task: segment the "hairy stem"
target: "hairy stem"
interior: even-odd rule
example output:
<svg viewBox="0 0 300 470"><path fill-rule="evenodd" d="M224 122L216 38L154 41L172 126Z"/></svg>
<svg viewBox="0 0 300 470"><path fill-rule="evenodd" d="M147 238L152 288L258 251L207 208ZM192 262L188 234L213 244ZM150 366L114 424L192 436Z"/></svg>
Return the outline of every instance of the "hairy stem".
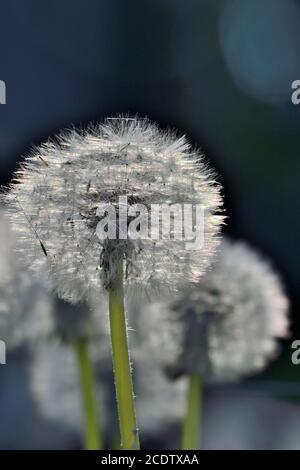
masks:
<svg viewBox="0 0 300 470"><path fill-rule="evenodd" d="M109 306L112 352L116 393L122 449L130 450L135 450L140 449L139 438L136 420L133 393L133 389L131 371L127 335L126 322L124 308L123 279L123 267L120 263L116 280L109 290Z"/></svg>
<svg viewBox="0 0 300 470"><path fill-rule="evenodd" d="M81 397L85 422L85 450L100 450L102 447L102 438L99 423L97 419L97 409L95 393L95 380L92 365L89 358L87 341L81 338L74 341L74 347L77 358L81 391Z"/></svg>
<svg viewBox="0 0 300 470"><path fill-rule="evenodd" d="M187 406L185 419L183 424L182 441L182 450L196 450L199 445L200 434L200 430L202 399L202 380L201 375L190 375L189 380L187 398Z"/></svg>

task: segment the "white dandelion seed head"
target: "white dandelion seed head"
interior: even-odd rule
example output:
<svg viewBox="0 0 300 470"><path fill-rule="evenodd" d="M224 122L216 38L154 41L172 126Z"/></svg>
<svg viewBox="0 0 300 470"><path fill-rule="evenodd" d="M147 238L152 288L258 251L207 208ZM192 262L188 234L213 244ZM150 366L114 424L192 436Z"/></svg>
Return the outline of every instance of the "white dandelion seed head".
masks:
<svg viewBox="0 0 300 470"><path fill-rule="evenodd" d="M223 218L218 212L222 204L219 185L198 152L193 150L184 137L179 138L171 132L164 132L145 119L119 118L106 120L104 124L90 128L87 132L71 131L61 135L54 141L49 141L33 151L26 159L18 171L9 192L3 197L9 208L12 222L17 232L21 250L37 273L46 268L50 274L51 287L64 299L75 303L99 294L100 289L104 290L113 282L119 261L124 262L125 284L126 293L147 287L151 293L163 287L175 292L181 283L195 281L195 276L204 271L218 243L218 235ZM151 204L200 204L204 210L204 246L196 251L186 249L185 240L135 240L131 238L104 241L97 237L96 230L100 217L96 215L99 204L112 204L115 208L120 196L126 196L129 204L138 202L149 208Z"/></svg>
<svg viewBox="0 0 300 470"><path fill-rule="evenodd" d="M52 312L53 306L52 297L49 293L38 281L34 280L27 267L21 263L15 250L15 239L14 234L9 228L9 224L4 210L0 207L0 339L5 341L8 348L13 348L21 345L25 342L29 344L37 339L47 334L52 327Z"/></svg>
<svg viewBox="0 0 300 470"><path fill-rule="evenodd" d="M212 380L233 380L263 369L278 351L278 338L285 338L288 333L289 322L287 313L289 303L279 278L269 263L244 243L223 240L218 255L209 272L204 275L193 289L187 291L174 301L152 305L150 314L147 310L145 315L149 325L151 349L158 351L162 365L171 373L175 375L198 373Z"/></svg>

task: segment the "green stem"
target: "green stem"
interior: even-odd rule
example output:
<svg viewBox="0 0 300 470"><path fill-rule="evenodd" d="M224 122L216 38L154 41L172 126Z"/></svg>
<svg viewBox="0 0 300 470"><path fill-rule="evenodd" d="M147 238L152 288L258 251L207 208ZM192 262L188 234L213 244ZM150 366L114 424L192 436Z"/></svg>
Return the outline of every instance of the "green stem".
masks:
<svg viewBox="0 0 300 470"><path fill-rule="evenodd" d="M189 381L187 397L187 407L185 420L183 424L182 441L182 450L195 450L199 447L200 431L201 412L202 398L202 380L201 376L197 375L192 375L189 377Z"/></svg>
<svg viewBox="0 0 300 470"><path fill-rule="evenodd" d="M77 358L80 382L82 404L84 412L85 424L85 450L100 450L102 447L102 441L100 427L97 418L97 409L95 395L95 380L92 365L89 358L87 341L79 337L74 343L74 348Z"/></svg>
<svg viewBox="0 0 300 470"><path fill-rule="evenodd" d="M121 448L127 450L136 450L140 449L139 439L135 413L132 379L128 346L126 323L124 308L123 279L123 267L120 263L116 280L109 290L109 306L112 352L114 372L116 395L118 410L121 441Z"/></svg>

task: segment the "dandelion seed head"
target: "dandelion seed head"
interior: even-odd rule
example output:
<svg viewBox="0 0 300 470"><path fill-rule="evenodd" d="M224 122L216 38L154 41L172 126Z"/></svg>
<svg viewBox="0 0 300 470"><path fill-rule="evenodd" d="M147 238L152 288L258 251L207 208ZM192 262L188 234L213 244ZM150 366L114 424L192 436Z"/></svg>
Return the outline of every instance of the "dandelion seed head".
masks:
<svg viewBox="0 0 300 470"><path fill-rule="evenodd" d="M186 291L174 301L154 304L150 307L151 313L146 312L144 319L149 325L151 348L159 352L159 360L165 369L174 376L185 374L198 373L211 380L221 381L232 380L254 373L264 368L267 364L278 352L278 338L287 337L289 324L288 317L288 301L279 278L269 263L244 243L224 240L221 245L216 259L211 268L192 289Z"/></svg>
<svg viewBox="0 0 300 470"><path fill-rule="evenodd" d="M175 292L181 283L194 281L196 276L204 271L218 243L218 235L223 218L218 212L222 203L219 185L198 152L193 150L187 140L170 132L164 132L146 119L119 118L106 120L103 124L89 128L86 132L69 131L35 149L25 160L17 173L9 191L4 197L9 209L12 222L18 234L20 251L26 256L35 272L39 273L46 268L50 274L49 279L50 287L56 291L61 298L75 303L99 294L101 288L104 292L113 282L119 261L124 263L125 283L126 292L134 292L146 286L153 292L162 287ZM116 207L120 196L126 196L129 204L139 203L148 208L153 204L201 204L205 213L204 223L205 235L204 246L196 252L185 248L185 240L135 240L129 237L125 240L100 240L96 232L100 217L96 214L99 204L109 204Z"/></svg>

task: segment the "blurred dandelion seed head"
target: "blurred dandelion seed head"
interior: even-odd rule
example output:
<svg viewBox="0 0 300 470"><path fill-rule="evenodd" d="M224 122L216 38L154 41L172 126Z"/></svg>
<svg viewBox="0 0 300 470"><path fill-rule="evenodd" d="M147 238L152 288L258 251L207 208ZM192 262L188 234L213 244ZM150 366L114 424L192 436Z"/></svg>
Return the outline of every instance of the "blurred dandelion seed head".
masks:
<svg viewBox="0 0 300 470"><path fill-rule="evenodd" d="M151 348L159 354L159 360L165 369L174 376L183 374L198 373L211 380L233 380L263 369L278 351L278 339L288 336L288 301L279 278L271 266L254 251L242 242L236 243L225 240L221 244L218 255L209 272L204 275L193 289L187 291L174 301L151 305L151 316L147 310L144 321L148 322Z"/></svg>
<svg viewBox="0 0 300 470"><path fill-rule="evenodd" d="M162 286L174 292L181 283L195 281L195 276L204 271L218 243L218 235L223 218L218 212L222 204L219 186L198 152L193 150L184 137L178 137L174 133L161 131L146 119L120 118L106 120L102 125L92 126L85 132L70 131L60 135L57 139L43 144L29 155L17 172L10 190L4 198L9 208L11 220L18 234L19 248L37 274L46 268L50 274L49 279L51 286L61 298L75 303L99 295L100 288L104 290L113 282L118 264L124 261L125 287L127 293L146 288L151 294ZM189 203L201 205L204 209L204 246L196 252L186 250L184 241L164 240L110 240L100 241L95 232L100 219L97 215L99 204L117 204L119 196L125 196L134 203L141 203L147 207L153 204Z"/></svg>
<svg viewBox="0 0 300 470"><path fill-rule="evenodd" d="M79 379L76 361L72 349L61 344L53 343L50 345L44 345L36 348L31 364L30 373L30 387L40 413L46 418L59 423L67 430L80 434L83 420L79 383ZM106 424L108 417L106 413L107 406L101 406L102 414L101 419ZM102 392L98 391L99 401L106 398ZM100 413L100 402L97 407ZM96 384L99 385L99 380Z"/></svg>

